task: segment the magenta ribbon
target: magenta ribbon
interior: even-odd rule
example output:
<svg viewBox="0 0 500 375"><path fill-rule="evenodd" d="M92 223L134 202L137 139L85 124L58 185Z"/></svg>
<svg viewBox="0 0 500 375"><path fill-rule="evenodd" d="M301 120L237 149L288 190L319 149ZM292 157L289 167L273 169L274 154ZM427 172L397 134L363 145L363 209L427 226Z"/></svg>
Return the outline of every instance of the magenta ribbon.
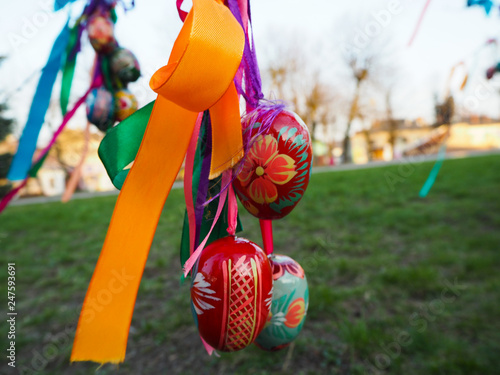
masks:
<svg viewBox="0 0 500 375"><path fill-rule="evenodd" d="M228 189L223 189L219 197L218 207L213 221L210 229L208 233L203 240L196 249L191 255L184 265L184 276L186 277L198 259L209 238L212 231L220 216L224 206L228 192ZM221 184L223 187L228 185L231 180L231 170L227 170L222 175L222 179Z"/></svg>

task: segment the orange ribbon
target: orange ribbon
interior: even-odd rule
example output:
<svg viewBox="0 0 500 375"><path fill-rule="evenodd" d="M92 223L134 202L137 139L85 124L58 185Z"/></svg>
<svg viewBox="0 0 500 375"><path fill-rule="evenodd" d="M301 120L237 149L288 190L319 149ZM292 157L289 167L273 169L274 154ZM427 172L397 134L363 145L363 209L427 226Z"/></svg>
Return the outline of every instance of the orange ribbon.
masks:
<svg viewBox="0 0 500 375"><path fill-rule="evenodd" d="M158 95L139 152L119 195L103 247L87 292L80 316L70 361L87 361L119 363L124 361L128 335L137 293L149 250L163 206L183 161L199 111L210 109L212 123L213 145L210 178L214 178L238 162L243 154L238 96L233 81L241 60L244 46L244 32L227 7L218 0L193 0L193 5L174 45L167 65L156 72L151 79L150 86Z"/></svg>

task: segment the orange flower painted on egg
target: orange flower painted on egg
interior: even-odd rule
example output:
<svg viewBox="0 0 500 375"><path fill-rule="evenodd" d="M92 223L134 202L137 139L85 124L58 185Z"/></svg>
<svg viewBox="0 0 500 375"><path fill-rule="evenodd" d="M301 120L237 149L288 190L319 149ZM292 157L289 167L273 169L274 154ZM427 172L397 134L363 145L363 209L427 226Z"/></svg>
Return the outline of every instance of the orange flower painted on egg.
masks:
<svg viewBox="0 0 500 375"><path fill-rule="evenodd" d="M274 202L278 196L276 185L283 185L290 181L297 173L295 169L295 162L290 156L283 154L278 154L278 145L277 141L273 136L269 135L264 136L260 135L251 147L245 160L241 171L237 177L244 187L248 187L248 192L251 198L257 203L261 204Z"/></svg>
<svg viewBox="0 0 500 375"><path fill-rule="evenodd" d="M305 302L303 298L298 298L289 305L288 310L285 316L285 320L284 324L290 328L296 328L302 321L305 315L306 310L305 307Z"/></svg>

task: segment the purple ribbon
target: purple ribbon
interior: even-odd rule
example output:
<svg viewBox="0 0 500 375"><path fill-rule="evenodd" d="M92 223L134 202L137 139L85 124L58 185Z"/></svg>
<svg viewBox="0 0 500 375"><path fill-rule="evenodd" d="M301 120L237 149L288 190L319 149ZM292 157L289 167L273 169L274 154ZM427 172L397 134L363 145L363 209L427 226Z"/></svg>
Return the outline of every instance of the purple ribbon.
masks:
<svg viewBox="0 0 500 375"><path fill-rule="evenodd" d="M243 95L246 101L250 104L252 108L256 108L258 105L260 100L264 98L262 91L262 86L260 72L258 66L253 35L253 31L252 28L250 34L253 48L250 47L249 36L245 33L245 45L243 54L242 63L244 73L246 93L237 85L238 92ZM245 30L237 0L228 0L228 6L232 13L243 28ZM249 22L251 23L250 7L248 3L248 10Z"/></svg>

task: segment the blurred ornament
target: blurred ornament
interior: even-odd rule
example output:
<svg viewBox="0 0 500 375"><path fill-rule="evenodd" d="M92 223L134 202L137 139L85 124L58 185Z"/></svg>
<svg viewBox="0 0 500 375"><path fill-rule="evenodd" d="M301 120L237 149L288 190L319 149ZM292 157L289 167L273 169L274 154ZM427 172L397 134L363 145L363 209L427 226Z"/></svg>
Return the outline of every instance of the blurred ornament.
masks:
<svg viewBox="0 0 500 375"><path fill-rule="evenodd" d="M115 108L113 95L103 87L92 89L86 100L87 116L88 121L98 127L101 131L105 131L113 125L115 121L114 116L114 108Z"/></svg>
<svg viewBox="0 0 500 375"><path fill-rule="evenodd" d="M271 309L265 327L255 341L256 345L265 350L273 351L282 349L290 344L299 334L304 324L309 302L309 293L307 281L303 269L296 261L289 257L284 255L271 255L269 258L273 271L273 279L274 283Z"/></svg>
<svg viewBox="0 0 500 375"><path fill-rule="evenodd" d="M500 63L495 66L493 66L487 69L486 73L486 77L488 80L492 78L493 78L496 72L500 72Z"/></svg>
<svg viewBox="0 0 500 375"><path fill-rule="evenodd" d="M95 14L90 17L87 24L87 31L89 40L92 46L97 53L102 53L106 54L110 53L116 49L118 45L115 39L114 34L114 25L111 19L101 14Z"/></svg>
<svg viewBox="0 0 500 375"><path fill-rule="evenodd" d="M235 191L246 209L257 218L265 220L271 220L283 218L298 204L306 189L309 181L312 162L312 150L309 132L306 125L295 113L284 110L274 118L267 131L255 136L246 155L240 172L234 182ZM256 129L265 119L257 117L256 123L251 128Z"/></svg>
<svg viewBox="0 0 500 375"><path fill-rule="evenodd" d="M271 267L268 258L261 248L254 243L245 239L230 236L215 241L205 248L200 257L195 271L191 288L191 298L193 314L202 338L215 349L228 352L240 350L252 343L264 327L271 305L273 280Z"/></svg>
<svg viewBox="0 0 500 375"><path fill-rule="evenodd" d="M135 112L138 108L138 103L136 98L134 94L132 94L129 90L123 89L115 92L115 117L117 121L122 121L129 116Z"/></svg>
<svg viewBox="0 0 500 375"><path fill-rule="evenodd" d="M133 82L137 80L140 76L140 69L138 61L134 54L130 50L121 48L115 50L112 54L110 58L110 66L112 73L118 77L120 81L124 83Z"/></svg>

